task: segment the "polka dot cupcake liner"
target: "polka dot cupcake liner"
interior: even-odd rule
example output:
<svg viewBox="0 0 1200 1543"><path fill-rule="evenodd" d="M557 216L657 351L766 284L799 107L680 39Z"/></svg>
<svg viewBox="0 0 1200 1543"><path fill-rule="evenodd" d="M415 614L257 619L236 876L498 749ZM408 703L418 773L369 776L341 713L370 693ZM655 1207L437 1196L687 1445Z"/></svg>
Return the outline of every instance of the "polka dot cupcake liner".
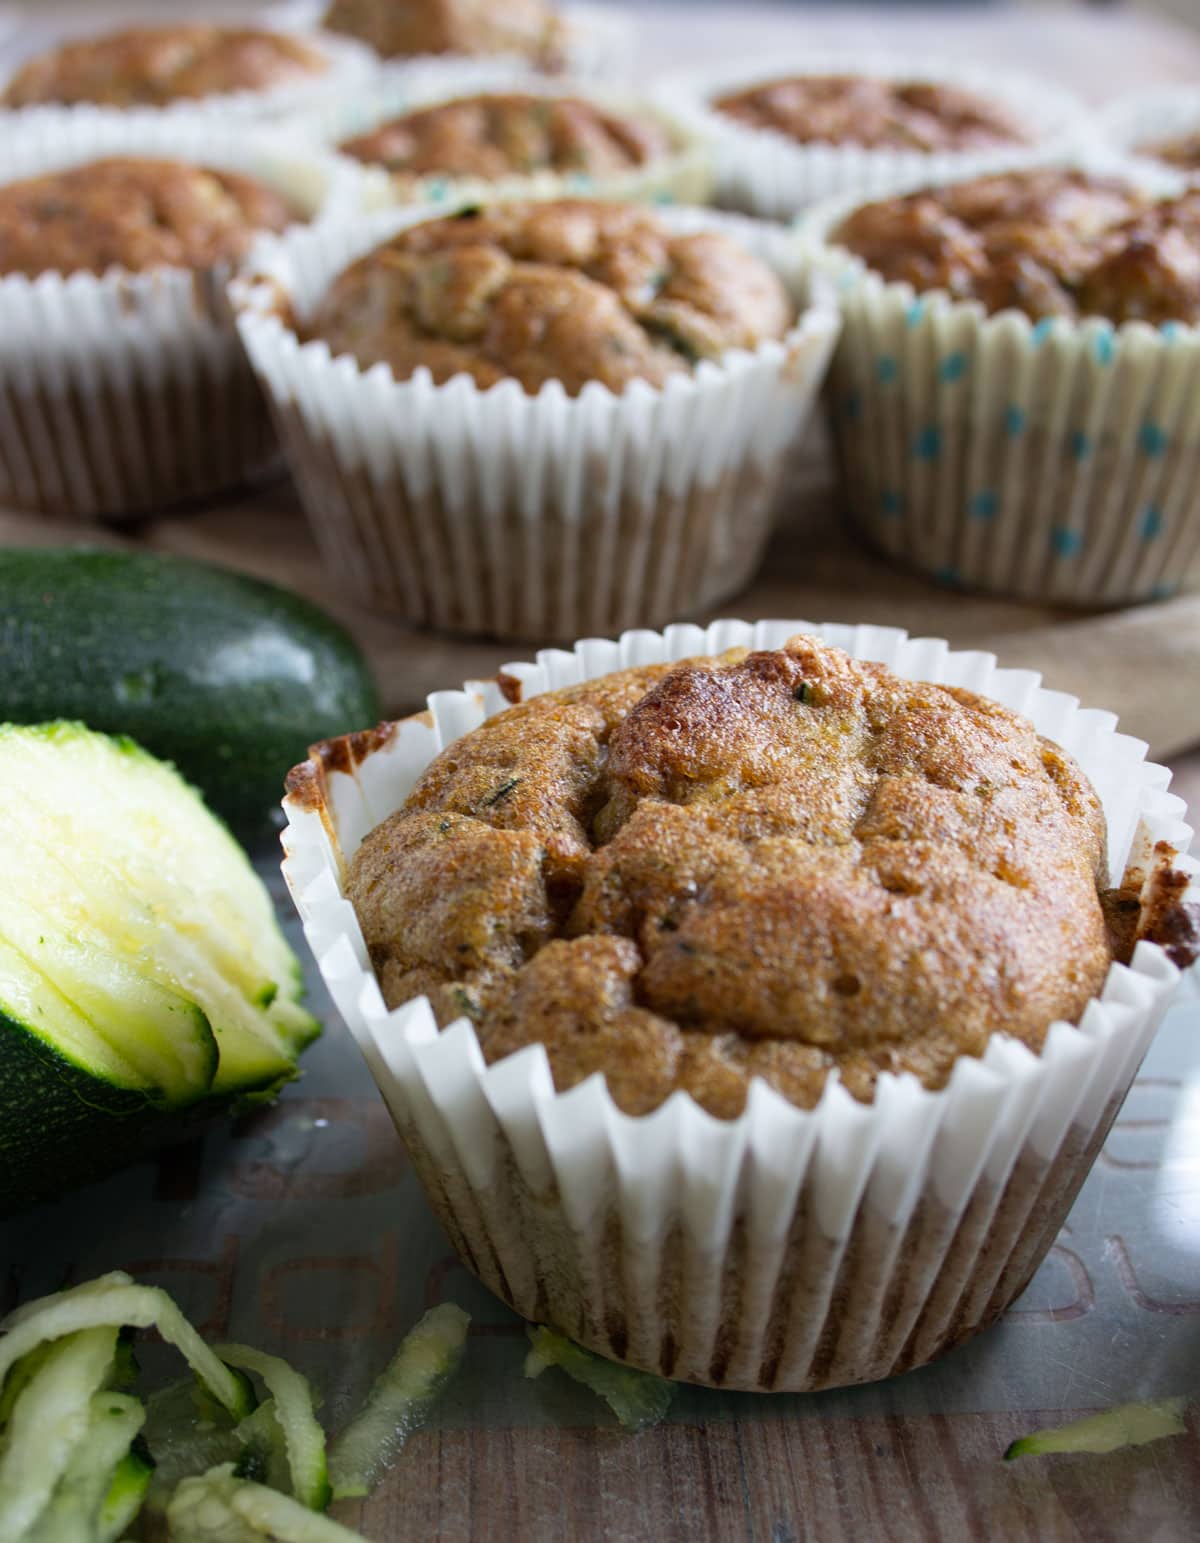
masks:
<svg viewBox="0 0 1200 1543"><path fill-rule="evenodd" d="M838 289L844 325L827 392L847 513L881 550L950 584L1045 602L1094 606L1138 603L1168 596L1181 584L1200 548L1200 329L1183 325L1111 324L1101 319L1033 321L1014 310L987 316L980 305L886 281L827 237L862 200L820 204L800 225L818 267ZM1147 170L1135 162L1105 160L1102 168L1147 182ZM1177 184L1168 178L1154 185L1170 192Z"/></svg>
<svg viewBox="0 0 1200 1543"><path fill-rule="evenodd" d="M723 228L779 270L802 310L787 336L749 351L733 350L657 387L635 380L619 394L594 381L572 398L553 380L531 396L512 378L482 390L465 374L437 386L425 368L399 382L384 363L363 371L350 355L334 357L324 341L301 342L295 330L341 269L406 225L431 217L427 209L375 212L330 228L261 241L230 291L247 353L272 405L310 523L330 574L362 602L420 625L460 632L543 639L615 631L644 618L654 622L714 603L745 585L760 560L790 452L814 402L838 333L837 304L823 284L810 289L806 262L794 237L780 229L699 210L663 209L662 218L673 230Z"/></svg>
<svg viewBox="0 0 1200 1543"><path fill-rule="evenodd" d="M279 450L269 415L241 347L224 291L229 267L202 270L162 267L145 271L0 276L0 504L56 518L86 519L139 515L235 485L278 464ZM285 195L302 216L315 220L355 203L354 187L335 158L294 149L262 130L218 126L208 116L108 112L80 107L16 115L0 149L0 184L112 156L164 157L249 174Z"/></svg>
<svg viewBox="0 0 1200 1543"><path fill-rule="evenodd" d="M1040 1055L1000 1033L980 1059L962 1056L943 1090L927 1091L911 1076L880 1075L873 1103L858 1103L833 1079L814 1109L797 1109L756 1078L742 1116L721 1122L678 1091L653 1114L632 1118L616 1108L600 1073L564 1094L555 1091L544 1047L534 1044L488 1067L469 1019L439 1031L425 997L388 1011L344 887L346 865L367 833L402 804L423 771L445 746L509 704L493 681L431 695L426 714L322 746L289 780L283 871L326 985L375 1078L431 1204L465 1264L508 1305L605 1355L675 1379L736 1389L802 1391L879 1379L925 1363L993 1322L1022 1291L1051 1244L1120 1106L1181 975L1157 944L1139 943L1130 967L1116 964L1076 1025L1051 1024ZM1081 762L1107 813L1111 873L1167 862L1192 874L1183 804L1165 791L1170 773L1144 761L1146 746L1116 732L1116 718L1041 687L1036 673L997 668L995 658L879 627L726 621L584 641L505 668L527 697L623 668L722 652L730 647L773 648L806 631L911 678L967 688L1019 710Z"/></svg>
<svg viewBox="0 0 1200 1543"><path fill-rule="evenodd" d="M765 82L791 76L836 75L941 83L972 92L1007 110L1037 142L1029 153L1049 153L1085 138L1090 120L1082 104L1055 84L1029 76L926 57L812 51L799 57L783 55L703 72L666 77L654 91L657 99L696 132L709 138L714 146L717 204L762 218L786 220L820 200L839 195L876 195L899 182L922 178L934 180L979 173L1014 156L1013 146L957 151L899 150L817 142L802 144L779 132L749 127L715 110L711 104L718 97Z"/></svg>
<svg viewBox="0 0 1200 1543"><path fill-rule="evenodd" d="M366 133L403 113L483 92L520 92L548 98L577 93L609 111L657 123L669 138L671 150L643 165L604 175L542 171L490 180L477 177L391 174L384 166L352 162L361 177L365 209L414 204L453 207L461 204L507 198L547 198L569 196L658 204L704 205L709 202L713 183L711 150L706 142L665 111L642 100L557 77L535 76L476 60L458 70L448 66L424 78L405 65L384 67L375 86L328 106L293 116L286 127L333 153L345 139Z"/></svg>

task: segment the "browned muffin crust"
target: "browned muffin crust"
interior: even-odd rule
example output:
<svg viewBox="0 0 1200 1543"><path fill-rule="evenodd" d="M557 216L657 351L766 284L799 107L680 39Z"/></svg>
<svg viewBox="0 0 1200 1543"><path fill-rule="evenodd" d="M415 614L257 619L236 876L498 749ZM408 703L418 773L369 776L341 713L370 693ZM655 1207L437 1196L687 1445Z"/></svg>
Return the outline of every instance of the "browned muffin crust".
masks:
<svg viewBox="0 0 1200 1543"><path fill-rule="evenodd" d="M832 239L856 254L888 281L906 281L920 292L939 289L957 300L979 300L989 312L1015 307L1033 318L1098 316L1117 324L1135 319L1153 323L1200 321L1200 188L1169 200L1154 200L1118 179L1055 168L996 175L862 206L834 231Z"/></svg>
<svg viewBox="0 0 1200 1543"><path fill-rule="evenodd" d="M833 1069L857 1098L869 1100L880 1071L911 1071L930 1089L943 1086L958 1055L981 1055L992 1033L1010 1033L1037 1050L1052 1020L1075 1020L1103 981L1113 956L1100 896L1106 882L1104 817L1098 798L1073 760L1012 711L964 690L910 682L802 634L780 650L626 671L512 706L451 746L429 766L404 806L369 835L350 864L347 887L388 1004L428 993L441 1024L468 1013L490 1062L534 1041L545 1044L559 1090L602 1070L620 1107L642 1114L682 1087L716 1116L735 1117L756 1074L803 1108L814 1104Z"/></svg>
<svg viewBox="0 0 1200 1543"><path fill-rule="evenodd" d="M1152 158L1187 171L1200 171L1200 128L1189 133L1140 143L1135 148L1137 154Z"/></svg>
<svg viewBox="0 0 1200 1543"><path fill-rule="evenodd" d="M449 53L473 55L512 53L525 55L545 69L562 67L563 32L562 23L546 0L458 0L332 0L323 20L324 29L348 34L368 43L383 57Z"/></svg>
<svg viewBox="0 0 1200 1543"><path fill-rule="evenodd" d="M392 174L467 176L488 180L541 171L601 176L628 170L671 153L670 137L653 119L617 114L579 97L548 97L525 93L486 93L428 106L400 116L344 143L338 148L361 162L384 165Z"/></svg>
<svg viewBox="0 0 1200 1543"><path fill-rule="evenodd" d="M779 78L719 97L712 103L717 111L751 127L771 130L802 144L818 143L892 149L961 150L1030 143L1029 137L1005 107L947 84L838 75Z"/></svg>
<svg viewBox="0 0 1200 1543"><path fill-rule="evenodd" d="M26 61L4 90L3 103L12 108L44 103L92 103L120 107L165 105L175 101L241 91L259 91L312 78L328 69L327 57L294 35L253 29L184 24L158 27L135 27L68 43Z"/></svg>
<svg viewBox="0 0 1200 1543"><path fill-rule="evenodd" d="M169 160L122 157L98 161L0 187L0 273L34 276L47 272L104 272L115 266L134 272L165 265L201 269L239 257L259 229L283 230L293 217L284 198L252 177Z"/></svg>
<svg viewBox="0 0 1200 1543"><path fill-rule="evenodd" d="M505 203L411 226L352 265L331 284L302 335L326 341L335 353L351 353L363 367L385 361L400 380L424 365L439 383L464 372L484 388L510 376L531 393L557 379L572 396L595 380L618 392L635 379L657 384L733 347L750 348L785 333L795 314L785 288L774 271L723 233L673 234L651 210L619 204L564 199L541 203Z"/></svg>

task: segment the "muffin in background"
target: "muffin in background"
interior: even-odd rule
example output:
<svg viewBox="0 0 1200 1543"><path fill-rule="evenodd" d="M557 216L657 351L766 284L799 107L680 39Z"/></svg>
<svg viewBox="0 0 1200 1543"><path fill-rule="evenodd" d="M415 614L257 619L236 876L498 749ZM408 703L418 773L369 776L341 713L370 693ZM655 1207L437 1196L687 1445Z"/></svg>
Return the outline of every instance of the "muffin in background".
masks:
<svg viewBox="0 0 1200 1543"><path fill-rule="evenodd" d="M1200 195L1136 162L1067 160L921 187L867 205L835 200L812 210L801 228L816 246L818 267L839 287L845 327L828 394L847 507L858 524L887 552L950 583L1035 599L1098 606L1160 599L1185 583L1200 537Z"/></svg>
<svg viewBox="0 0 1200 1543"><path fill-rule="evenodd" d="M881 193L906 181L947 179L1006 162L1018 150L1042 151L1077 142L1089 122L1080 104L1056 86L1034 77L928 59L831 53L765 60L749 65L669 76L656 87L656 99L714 145L718 204L764 218L790 219L818 200L833 196Z"/></svg>
<svg viewBox="0 0 1200 1543"><path fill-rule="evenodd" d="M407 202L449 206L477 200L582 196L632 202L702 204L708 201L712 184L710 149L669 115L648 102L552 77L514 76L510 69L497 66L489 70L470 69L460 84L454 71L442 72L437 80L415 85L405 68L384 67L376 87L320 111L295 115L295 131L360 163L366 207L373 208Z"/></svg>
<svg viewBox="0 0 1200 1543"><path fill-rule="evenodd" d="M116 109L202 107L265 113L280 110L290 103L360 86L374 69L373 58L361 45L324 35L193 22L135 26L68 39L21 62L0 91L0 106L12 109L89 105Z"/></svg>
<svg viewBox="0 0 1200 1543"><path fill-rule="evenodd" d="M564 42L563 24L556 7L545 0L508 0L499 5L492 0L332 0L321 24L329 31L347 34L367 43L383 58L435 55L520 55L537 68L561 68Z"/></svg>
<svg viewBox="0 0 1200 1543"><path fill-rule="evenodd" d="M333 230L263 241L231 291L248 353L272 401L312 527L330 570L363 601L424 625L507 636L558 637L703 605L743 584L759 559L787 458L827 363L837 323L832 297L809 289L798 245L788 233L690 210L661 210L582 199L467 207L436 220L426 210L388 211Z"/></svg>
<svg viewBox="0 0 1200 1543"><path fill-rule="evenodd" d="M289 779L284 872L333 997L363 1049L430 1201L463 1260L504 1301L607 1355L673 1378L730 1388L803 1391L877 1379L923 1364L987 1326L1019 1295L1052 1242L1115 1116L1197 939L1185 810L1114 722L983 656L879 627L724 622L589 640L431 700L428 714L320 745ZM912 984L943 988L943 1038L910 1007ZM743 878L787 852L775 881L737 899ZM493 890L485 909L468 890L467 875ZM1122 887L1104 904L1105 866ZM1102 916L1121 921L1110 948ZM830 1073L840 1056L851 1088Z"/></svg>
<svg viewBox="0 0 1200 1543"><path fill-rule="evenodd" d="M217 491L268 469L278 457L272 425L232 324L223 284L256 235L308 220L349 193L341 163L309 150L294 158L275 141L244 129L222 129L209 118L83 109L37 113L10 131L0 152L0 389L8 406L9 431L0 438L0 503L61 518L126 517Z"/></svg>

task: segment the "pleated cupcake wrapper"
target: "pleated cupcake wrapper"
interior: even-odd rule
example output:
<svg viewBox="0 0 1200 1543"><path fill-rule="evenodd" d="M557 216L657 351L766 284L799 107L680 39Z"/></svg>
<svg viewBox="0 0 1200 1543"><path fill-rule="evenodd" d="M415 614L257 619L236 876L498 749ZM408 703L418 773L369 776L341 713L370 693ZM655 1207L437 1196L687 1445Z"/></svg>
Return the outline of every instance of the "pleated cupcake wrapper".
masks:
<svg viewBox="0 0 1200 1543"><path fill-rule="evenodd" d="M505 198L546 198L570 196L660 204L706 204L712 191L712 156L708 143L667 112L627 93L618 94L557 76L538 76L480 60L456 67L447 64L431 78L415 75L409 66L385 66L375 87L327 106L296 114L286 126L332 152L347 139L363 134L406 112L482 92L513 91L551 97L580 94L611 112L658 122L669 134L674 149L644 165L605 175L543 171L489 180L480 177L391 174L383 165L353 163L362 178L364 208L372 210L400 204L456 205Z"/></svg>
<svg viewBox="0 0 1200 1543"><path fill-rule="evenodd" d="M1132 156L1140 156L1142 145L1170 138L1200 132L1200 87L1179 85L1160 87L1153 92L1137 93L1121 97L1096 113L1097 132L1117 151L1122 151ZM1170 170L1184 176L1190 175L1185 168L1171 166ZM1190 174L1192 178L1200 177L1199 171ZM1145 157L1155 164L1153 157Z"/></svg>
<svg viewBox="0 0 1200 1543"><path fill-rule="evenodd" d="M844 249L823 244L858 201L838 201L816 207L799 227L815 244L813 263L838 288L844 326L827 393L847 504L854 519L884 551L949 583L1040 601L1093 606L1147 601L1174 592L1200 549L1200 328L1182 325L1110 324L1100 319L1032 321L1014 310L987 316L980 304L885 281ZM1085 164L1173 189L1178 182L1130 161L1092 158Z"/></svg>
<svg viewBox="0 0 1200 1543"><path fill-rule="evenodd" d="M661 389L636 381L619 395L594 382L573 399L554 381L531 397L512 379L482 391L466 376L435 386L425 369L399 383L384 364L364 371L348 356L333 358L324 342L302 344L278 313L282 294L302 320L333 277L355 258L429 211L387 211L333 228L258 243L245 274L230 287L247 352L273 404L292 471L328 570L367 604L401 614L409 623L513 637L571 637L582 631L614 631L641 620L657 621L714 602L745 584L760 558L785 461L824 375L839 327L833 296L817 292L788 336L672 379ZM673 229L725 228L777 267L798 296L807 290L807 276L796 242L786 232L697 210L662 210Z"/></svg>
<svg viewBox="0 0 1200 1543"><path fill-rule="evenodd" d="M994 1319L1021 1290L1052 1241L1129 1086L1180 975L1158 946L1140 943L1130 967L1115 964L1077 1026L1051 1025L1041 1054L995 1035L982 1059L960 1058L945 1089L930 1093L911 1076L881 1075L873 1104L857 1103L832 1077L815 1109L800 1111L756 1079L741 1118L719 1122L678 1092L653 1114L635 1119L616 1109L600 1076L556 1094L543 1047L531 1046L487 1068L472 1024L464 1018L439 1034L426 998L387 1011L343 885L345 866L368 831L398 808L436 753L508 703L491 681L431 695L428 712L386 732L346 738L285 801L284 873L327 987L372 1069L432 1205L466 1264L524 1317L547 1322L594 1349L667 1376L736 1388L797 1390L875 1379L922 1363ZM1150 865L1157 840L1185 853L1191 834L1165 769L1144 762L1146 745L1116 733L1114 716L1042 688L1035 672L998 669L994 658L880 627L724 621L585 641L506 668L528 697L614 670L743 647L773 648L803 630L907 676L977 690L1021 712L1079 759L1106 806L1111 871Z"/></svg>
<svg viewBox="0 0 1200 1543"><path fill-rule="evenodd" d="M11 275L0 278L0 503L57 517L83 518L144 513L165 504L213 492L259 473L278 459L278 447L268 413L238 340L223 287L228 273L165 267L139 273ZM335 158L307 151L300 155L260 130L220 127L209 118L82 109L24 114L0 147L0 182L8 182L118 154L161 156L247 173L282 192L311 216L356 204L357 185Z"/></svg>
<svg viewBox="0 0 1200 1543"><path fill-rule="evenodd" d="M328 60L328 68L320 74L261 90L243 90L178 100L160 108L136 108L139 115L192 118L200 115L213 124L236 118L242 121L269 121L325 101L333 101L362 89L376 77L380 62L372 49L352 38L283 23L274 24L271 15L247 16L243 9L240 19L231 11L209 15L198 8L193 19L226 25L259 26L283 33L297 33L306 44L317 49ZM24 61L47 48L44 39L31 36L28 46L19 38L0 53L0 96ZM122 26L147 24L144 10L140 18L128 15L116 21L109 15L100 23L63 27L64 38L81 39L91 34L104 34ZM68 109L49 103L13 110L0 106L0 121L6 135L23 130L24 122L31 114L58 113ZM160 14L149 23L168 26L171 19Z"/></svg>
<svg viewBox="0 0 1200 1543"><path fill-rule="evenodd" d="M1057 86L1038 78L925 57L814 52L797 57L777 56L753 64L667 77L654 93L665 106L714 144L718 203L763 218L787 220L812 203L839 194L879 195L900 181L921 177L937 181L962 173L975 174L1013 158L1014 147L945 151L902 150L827 143L801 144L776 131L753 128L711 108L715 98L768 81L800 75L850 75L947 84L977 93L982 99L1005 107L1038 142L1027 151L1031 156L1085 139L1091 121L1081 103Z"/></svg>

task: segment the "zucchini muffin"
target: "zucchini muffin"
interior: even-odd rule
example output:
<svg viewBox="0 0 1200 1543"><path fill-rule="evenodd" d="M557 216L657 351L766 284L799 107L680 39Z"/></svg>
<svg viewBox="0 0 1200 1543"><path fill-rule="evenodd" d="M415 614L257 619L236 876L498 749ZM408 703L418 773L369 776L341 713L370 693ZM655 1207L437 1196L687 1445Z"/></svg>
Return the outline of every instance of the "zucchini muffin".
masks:
<svg viewBox="0 0 1200 1543"><path fill-rule="evenodd" d="M833 1071L856 1099L871 1100L879 1072L913 1073L927 1089L943 1088L959 1056L980 1057L996 1032L1039 1050L1053 1020L1074 1021L1134 940L1109 928L1127 897L1107 896L1104 811L1075 761L1014 712L967 690L916 683L801 634L780 649L629 670L520 702L457 741L429 766L399 810L369 834L351 861L346 886L389 1008L427 994L440 1024L470 1016L488 1062L535 1042L545 1045L559 1091L603 1071L615 1102L630 1115L649 1113L679 1088L721 1119L742 1113L751 1077L760 1077L798 1107L814 1107Z"/></svg>
<svg viewBox="0 0 1200 1543"><path fill-rule="evenodd" d="M11 109L43 104L93 104L123 108L139 106L164 107L176 102L238 92L260 92L319 80L330 68L326 55L297 36L282 32L189 23L158 27L136 27L65 43L26 62L10 80L0 100Z"/></svg>
<svg viewBox="0 0 1200 1543"><path fill-rule="evenodd" d="M770 130L800 144L852 145L873 149L955 151L1024 145L1031 141L1016 117L1003 106L950 84L849 75L800 75L772 80L719 96L711 103L717 112L749 128Z"/></svg>
<svg viewBox="0 0 1200 1543"><path fill-rule="evenodd" d="M325 341L335 354L350 353L363 368L385 362L400 381L424 366L437 384L465 374L482 388L513 378L532 396L552 380L574 397L593 381L619 393L636 380L657 386L733 349L752 350L766 340L783 338L796 314L787 290L774 270L720 230L674 233L651 210L579 199L470 207L451 217L410 225L343 271L328 288L303 328L304 339Z"/></svg>
<svg viewBox="0 0 1200 1543"><path fill-rule="evenodd" d="M258 230L282 231L296 216L283 196L256 179L236 172L158 158L120 155L0 186L0 273L34 277L46 272L102 274L115 267L132 273L163 266L202 269L233 262L241 256Z"/></svg>
<svg viewBox="0 0 1200 1543"><path fill-rule="evenodd" d="M553 7L544 0L506 0L501 6L490 0L332 0L321 25L329 31L344 33L364 41L384 58L444 54L476 55L521 54L542 68L562 65L563 27Z"/></svg>
<svg viewBox="0 0 1200 1543"><path fill-rule="evenodd" d="M1015 307L1032 318L1100 316L1115 324L1133 320L1195 324L1200 318L1200 189L1156 200L1123 180L1064 167L1011 172L921 191L861 207L834 229L831 239L860 258L887 281L911 284L916 292L943 291L954 300L978 300L989 313Z"/></svg>
<svg viewBox="0 0 1200 1543"><path fill-rule="evenodd" d="M627 171L669 154L674 147L664 127L651 118L616 113L583 98L512 92L467 96L409 111L339 145L341 152L369 165L380 165L393 175L412 178L433 175L476 178L489 181L546 171L597 178Z"/></svg>
<svg viewBox="0 0 1200 1543"><path fill-rule="evenodd" d="M1188 132L1142 141L1134 147L1137 154L1153 159L1188 173L1200 173L1200 127Z"/></svg>

